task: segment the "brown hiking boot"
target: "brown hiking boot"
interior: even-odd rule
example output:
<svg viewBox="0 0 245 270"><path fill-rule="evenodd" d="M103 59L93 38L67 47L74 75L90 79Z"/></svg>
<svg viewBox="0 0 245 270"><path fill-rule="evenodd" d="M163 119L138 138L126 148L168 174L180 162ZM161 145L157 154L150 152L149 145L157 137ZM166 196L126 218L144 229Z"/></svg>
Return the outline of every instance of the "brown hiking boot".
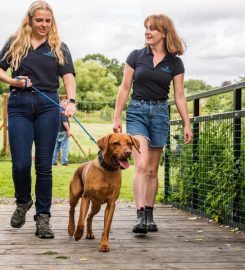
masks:
<svg viewBox="0 0 245 270"><path fill-rule="evenodd" d="M16 203L17 206L13 214L12 213L11 221L10 223L12 227L16 228L20 228L25 224L26 218L26 214L27 212L31 207L33 203L33 201L31 200L28 202L23 204L19 203Z"/></svg>
<svg viewBox="0 0 245 270"><path fill-rule="evenodd" d="M35 218L36 222L36 233L34 234L40 238L45 239L49 239L54 238L54 234L51 228L51 224L49 223L50 217L48 214L40 214Z"/></svg>

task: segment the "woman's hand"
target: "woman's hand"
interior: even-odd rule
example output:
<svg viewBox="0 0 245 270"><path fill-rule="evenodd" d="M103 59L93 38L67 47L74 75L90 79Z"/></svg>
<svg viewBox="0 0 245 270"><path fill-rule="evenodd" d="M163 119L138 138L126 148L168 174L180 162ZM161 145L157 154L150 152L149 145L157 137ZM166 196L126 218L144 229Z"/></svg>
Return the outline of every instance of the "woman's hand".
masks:
<svg viewBox="0 0 245 270"><path fill-rule="evenodd" d="M65 110L64 112L63 110L63 114L66 116L71 117L75 114L76 110L76 107L74 103L69 103L69 102L65 105L67 106L63 106Z"/></svg>
<svg viewBox="0 0 245 270"><path fill-rule="evenodd" d="M114 119L113 124L113 132L116 133L122 133L122 123L120 118L118 119Z"/></svg>
<svg viewBox="0 0 245 270"><path fill-rule="evenodd" d="M29 77L27 76L18 76L18 77L13 79L11 85L18 88L28 88L32 86L32 83Z"/></svg>
<svg viewBox="0 0 245 270"><path fill-rule="evenodd" d="M70 137L72 134L70 130L69 130L66 132L68 137Z"/></svg>
<svg viewBox="0 0 245 270"><path fill-rule="evenodd" d="M184 129L184 142L185 144L189 144L192 140L193 135L192 134L192 130L191 132L190 126L185 126Z"/></svg>

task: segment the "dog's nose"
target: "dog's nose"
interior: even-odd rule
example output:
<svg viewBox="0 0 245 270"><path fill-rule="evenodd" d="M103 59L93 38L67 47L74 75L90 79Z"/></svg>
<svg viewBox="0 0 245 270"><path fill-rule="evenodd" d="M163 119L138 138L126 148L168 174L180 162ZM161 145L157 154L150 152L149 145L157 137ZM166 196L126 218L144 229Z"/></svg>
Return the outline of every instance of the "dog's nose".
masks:
<svg viewBox="0 0 245 270"><path fill-rule="evenodd" d="M124 153L126 157L130 157L131 155L131 151L130 150L126 150Z"/></svg>

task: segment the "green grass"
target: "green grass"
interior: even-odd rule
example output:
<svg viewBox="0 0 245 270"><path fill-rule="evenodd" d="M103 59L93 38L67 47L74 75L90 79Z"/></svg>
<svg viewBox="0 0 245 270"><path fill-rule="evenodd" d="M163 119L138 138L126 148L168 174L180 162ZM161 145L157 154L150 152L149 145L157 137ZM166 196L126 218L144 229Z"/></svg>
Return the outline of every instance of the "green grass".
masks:
<svg viewBox="0 0 245 270"><path fill-rule="evenodd" d="M69 183L72 176L75 170L80 164L71 164L67 167L59 165L53 167L53 198L61 198L68 199L69 195ZM0 161L0 198L14 198L14 188L12 179L11 166L12 166L10 161ZM130 168L122 172L122 185L119 199L123 201L133 201L132 183L132 179L134 170L134 166L131 164ZM157 201L161 201L162 197L163 187L163 167L160 167L159 172L159 191L157 197ZM35 179L35 175L34 168L32 168L32 176L33 180L32 189L32 194L34 194Z"/></svg>
<svg viewBox="0 0 245 270"><path fill-rule="evenodd" d="M98 152L98 148L96 144L92 141L79 125L73 120L71 120L71 130L76 139L79 143L87 155L89 152L93 154ZM96 141L100 138L112 132L112 123L83 123L82 119L81 118L81 123L86 130L94 137ZM72 138L70 138L70 153L77 155L79 155L77 154L83 155L78 147Z"/></svg>

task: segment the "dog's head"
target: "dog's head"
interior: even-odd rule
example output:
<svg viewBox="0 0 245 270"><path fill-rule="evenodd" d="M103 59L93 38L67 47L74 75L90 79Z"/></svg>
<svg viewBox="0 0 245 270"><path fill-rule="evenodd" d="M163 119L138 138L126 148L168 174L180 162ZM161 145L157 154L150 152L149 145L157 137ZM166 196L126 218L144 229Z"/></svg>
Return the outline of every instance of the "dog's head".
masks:
<svg viewBox="0 0 245 270"><path fill-rule="evenodd" d="M101 151L104 160L112 166L115 167L120 167L121 169L125 169L129 167L129 163L128 160L131 156L133 147L140 153L140 144L138 140L134 137L130 135L126 134L118 133L113 133L103 137L97 141L97 144Z"/></svg>

